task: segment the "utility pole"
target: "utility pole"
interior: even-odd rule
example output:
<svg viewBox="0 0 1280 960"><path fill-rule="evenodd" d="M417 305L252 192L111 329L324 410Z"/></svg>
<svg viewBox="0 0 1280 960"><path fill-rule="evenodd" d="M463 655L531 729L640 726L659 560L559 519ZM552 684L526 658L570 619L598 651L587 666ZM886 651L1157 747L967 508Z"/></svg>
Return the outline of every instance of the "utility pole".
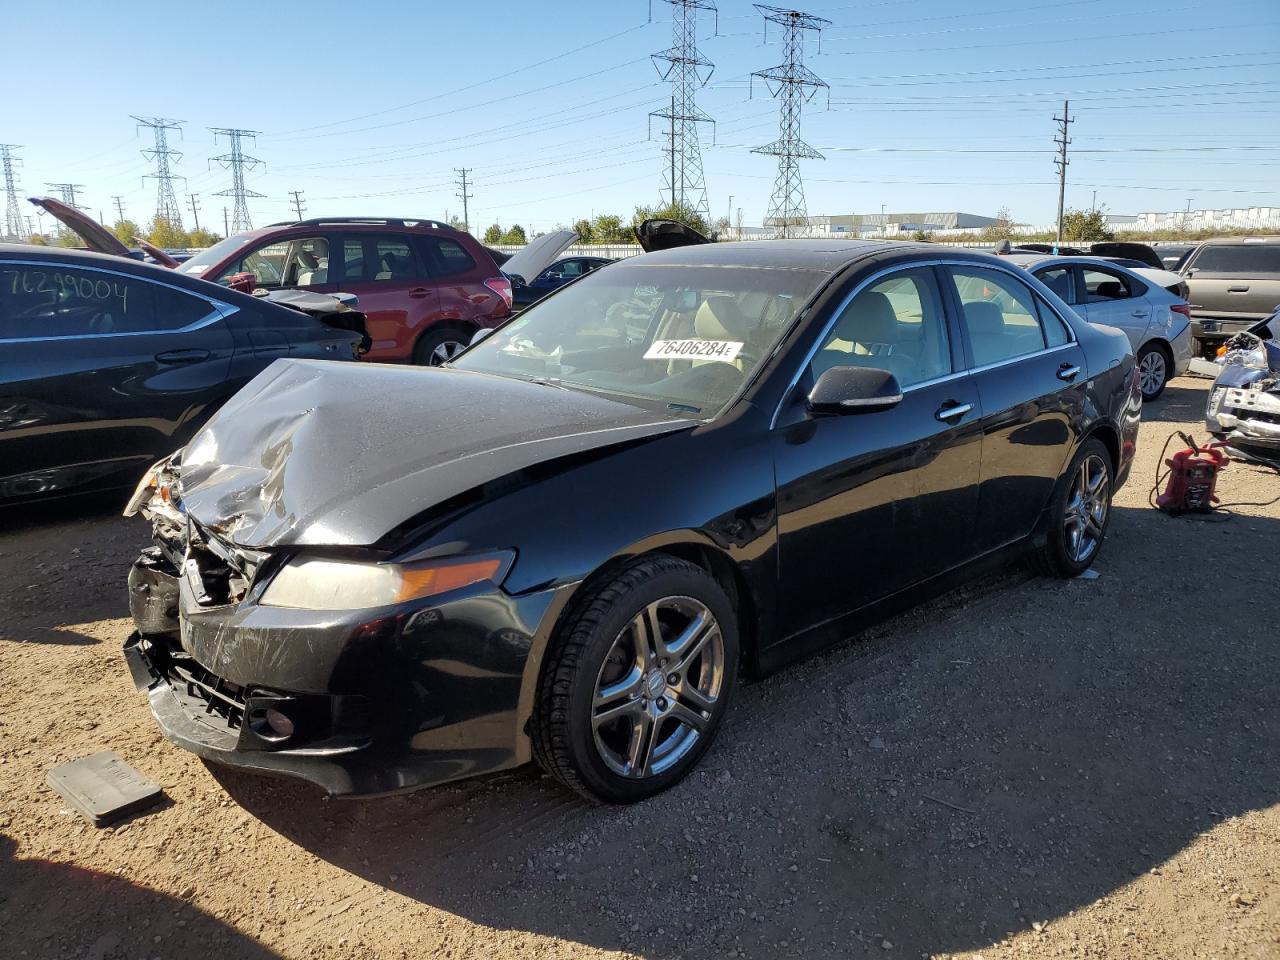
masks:
<svg viewBox="0 0 1280 960"><path fill-rule="evenodd" d="M696 105L696 92L708 82L714 71L714 64L699 52L697 44L697 12L701 10L715 13L718 33L718 11L714 0L664 0L672 7L672 46L651 56L660 77L671 83L671 106L650 113L650 131L653 117L668 120L668 162L664 167L672 208L693 211L709 224L711 219L705 185L698 130L699 123L714 123L713 119Z"/></svg>
<svg viewBox="0 0 1280 960"><path fill-rule="evenodd" d="M1068 135L1069 126L1073 121L1069 113L1069 100L1064 100L1062 116L1053 118L1059 123L1058 135L1054 142L1059 145L1059 155L1055 162L1059 176L1059 191L1057 221L1057 243L1061 244L1063 237L1063 227L1066 173L1066 169L1069 163L1067 149L1070 142Z"/></svg>
<svg viewBox="0 0 1280 960"><path fill-rule="evenodd" d="M22 162L11 153L20 147L16 144L0 144L0 163L2 167L6 197L6 209L3 235L6 239L23 240L29 235L29 230L25 229L22 211L18 201L18 189L16 175L13 169Z"/></svg>
<svg viewBox="0 0 1280 960"><path fill-rule="evenodd" d="M198 205L197 200L198 194L194 193L189 193L189 200L192 212L194 222L195 230L200 231L200 225L198 217Z"/></svg>
<svg viewBox="0 0 1280 960"><path fill-rule="evenodd" d="M1097 212L1096 196L1097 192L1096 189L1092 191L1091 212Z"/></svg>
<svg viewBox="0 0 1280 960"><path fill-rule="evenodd" d="M880 218L881 238L884 239L887 235L887 226L885 220L885 210L886 204L882 203L881 206Z"/></svg>
<svg viewBox="0 0 1280 960"><path fill-rule="evenodd" d="M304 206L302 199L302 194L306 191L302 190L293 190L288 192L296 212L297 220L302 221L303 208Z"/></svg>
<svg viewBox="0 0 1280 960"><path fill-rule="evenodd" d="M765 19L766 40L769 21L785 28L784 61L781 65L752 73L752 82L758 77L764 81L771 95L780 101L780 137L772 143L752 149L753 153L776 156L778 160L778 171L765 223L778 227L780 238L795 234L793 226L806 225L802 232L807 232L807 214L798 160L803 159L823 159L822 155L800 138L801 105L813 98L819 89L828 88L828 84L803 65L804 31L811 30L818 34L831 21L796 10L753 4Z"/></svg>
<svg viewBox="0 0 1280 960"><path fill-rule="evenodd" d="M117 222L123 222L125 218L123 200L122 196L114 195L112 199L116 208L117 216Z"/></svg>
<svg viewBox="0 0 1280 960"><path fill-rule="evenodd" d="M211 162L217 162L232 173L232 187L218 192L214 196L229 196L234 198L233 208L230 227L237 233L252 229L252 224L247 205L247 197L259 198L266 195L245 188L244 171L262 165L262 160L243 154L242 141L246 138L256 141L257 131L235 128L209 128L215 137L215 144L219 135L227 137L231 148L228 153L211 158Z"/></svg>
<svg viewBox="0 0 1280 960"><path fill-rule="evenodd" d="M462 201L463 207L463 212L464 232L469 232L469 200L473 195L468 190L468 176L472 168L455 168L459 176L457 183L460 191L455 195Z"/></svg>
<svg viewBox="0 0 1280 960"><path fill-rule="evenodd" d="M231 236L230 231L227 207L224 205L222 209L224 220L224 238Z"/></svg>
<svg viewBox="0 0 1280 960"><path fill-rule="evenodd" d="M151 149L142 151L143 156L155 162L155 172L144 176L143 180L150 178L157 179L157 203L155 217L168 223L179 230L183 229L180 205L176 199L172 181L186 178L172 174L170 167L171 157L175 163L181 158L182 153L167 147L167 132L174 129L181 134L181 121L157 117L143 117L133 116L138 126L152 129L154 136L154 145Z"/></svg>

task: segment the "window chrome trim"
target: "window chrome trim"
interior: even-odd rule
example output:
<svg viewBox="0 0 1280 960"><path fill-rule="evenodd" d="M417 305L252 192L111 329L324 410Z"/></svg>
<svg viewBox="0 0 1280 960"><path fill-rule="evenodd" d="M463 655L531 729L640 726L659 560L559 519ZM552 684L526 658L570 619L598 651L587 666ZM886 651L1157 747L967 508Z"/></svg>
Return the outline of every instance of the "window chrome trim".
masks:
<svg viewBox="0 0 1280 960"><path fill-rule="evenodd" d="M870 285L890 274L938 266L967 266L1005 274L1024 285L1028 276L1039 279L1021 266L1016 273L1003 263L990 264L979 261L947 258L932 258L906 264L900 263L889 266L872 274L855 286L833 311L821 332L796 370L784 391L770 420L769 429L774 430L784 407L790 399L799 381L834 327L838 319L853 299ZM1064 344L979 366L972 367L903 387L903 394L935 385L1077 346L1078 340L1074 328L1045 297L1039 296L1059 319L1071 338ZM1034 298L1039 293L1035 288L1029 288ZM964 317L958 317L961 324L965 322ZM947 309L944 296L943 311Z"/></svg>
<svg viewBox="0 0 1280 960"><path fill-rule="evenodd" d="M90 340L123 337L150 336L193 332L238 313L241 308L223 302L203 294L159 280L107 268L56 261L0 258L0 270L5 269L5 264L88 271L159 286L206 302L213 312L180 328L127 331L116 333L91 333L60 336L43 336L10 338L0 337L0 343L28 343Z"/></svg>

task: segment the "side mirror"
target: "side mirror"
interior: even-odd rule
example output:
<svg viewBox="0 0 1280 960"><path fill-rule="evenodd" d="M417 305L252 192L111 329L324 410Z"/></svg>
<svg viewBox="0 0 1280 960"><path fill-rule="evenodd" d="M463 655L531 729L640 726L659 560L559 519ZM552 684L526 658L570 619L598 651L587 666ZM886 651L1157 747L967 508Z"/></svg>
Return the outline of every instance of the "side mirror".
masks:
<svg viewBox="0 0 1280 960"><path fill-rule="evenodd" d="M883 369L864 367L834 366L821 374L808 396L808 408L815 413L840 414L872 412L892 408L903 400L902 388L893 373Z"/></svg>
<svg viewBox="0 0 1280 960"><path fill-rule="evenodd" d="M469 346L473 346L481 341L494 332L494 328L481 328L476 330L469 342Z"/></svg>

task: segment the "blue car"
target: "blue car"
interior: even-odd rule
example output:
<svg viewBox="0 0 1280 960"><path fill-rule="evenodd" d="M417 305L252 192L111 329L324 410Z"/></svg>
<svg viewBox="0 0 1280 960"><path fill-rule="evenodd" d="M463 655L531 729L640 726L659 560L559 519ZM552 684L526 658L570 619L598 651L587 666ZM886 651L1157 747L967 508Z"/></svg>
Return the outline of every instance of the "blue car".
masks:
<svg viewBox="0 0 1280 960"><path fill-rule="evenodd" d="M523 309L563 285L612 262L610 258L587 256L571 256L556 261L526 284L513 284L513 310Z"/></svg>

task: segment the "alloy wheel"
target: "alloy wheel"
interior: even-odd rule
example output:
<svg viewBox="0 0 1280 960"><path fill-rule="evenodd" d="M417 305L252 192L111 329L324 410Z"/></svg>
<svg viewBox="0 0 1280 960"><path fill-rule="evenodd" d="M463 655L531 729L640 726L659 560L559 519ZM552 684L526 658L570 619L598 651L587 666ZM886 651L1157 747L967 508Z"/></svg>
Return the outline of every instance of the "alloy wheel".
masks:
<svg viewBox="0 0 1280 960"><path fill-rule="evenodd" d="M429 366L439 366L450 361L460 354L465 348L465 344L459 341L451 340L445 340L436 346L429 356Z"/></svg>
<svg viewBox="0 0 1280 960"><path fill-rule="evenodd" d="M1164 385L1167 374L1167 366L1164 355L1160 349L1151 349L1142 358L1139 364L1140 384L1142 394L1147 397L1153 396L1159 392Z"/></svg>
<svg viewBox="0 0 1280 960"><path fill-rule="evenodd" d="M1084 563L1096 552L1102 540L1109 506L1109 485L1108 468L1099 455L1090 455L1081 462L1073 479L1066 506L1064 529L1067 550L1074 563Z"/></svg>
<svg viewBox="0 0 1280 960"><path fill-rule="evenodd" d="M604 660L594 688L591 709L591 725L596 751L611 771L628 778L644 778L663 773L681 760L707 731L725 680L725 646L719 623L705 604L690 597L668 597L646 605L618 634Z"/></svg>

